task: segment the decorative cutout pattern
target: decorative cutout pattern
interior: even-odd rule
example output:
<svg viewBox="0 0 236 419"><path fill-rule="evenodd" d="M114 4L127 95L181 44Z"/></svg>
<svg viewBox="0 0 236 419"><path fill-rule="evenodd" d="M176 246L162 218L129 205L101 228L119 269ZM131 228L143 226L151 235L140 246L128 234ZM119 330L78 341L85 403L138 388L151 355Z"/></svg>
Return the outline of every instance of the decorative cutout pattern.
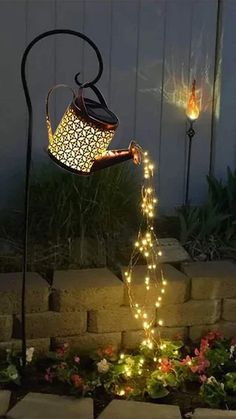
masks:
<svg viewBox="0 0 236 419"><path fill-rule="evenodd" d="M73 109L69 106L64 115L54 134L49 129L48 120L47 122L49 141L49 146L48 148L51 154L62 163L70 168L83 172L89 173L96 157L101 156L106 150L114 135L115 130L101 130L91 123L83 120L78 117Z"/></svg>

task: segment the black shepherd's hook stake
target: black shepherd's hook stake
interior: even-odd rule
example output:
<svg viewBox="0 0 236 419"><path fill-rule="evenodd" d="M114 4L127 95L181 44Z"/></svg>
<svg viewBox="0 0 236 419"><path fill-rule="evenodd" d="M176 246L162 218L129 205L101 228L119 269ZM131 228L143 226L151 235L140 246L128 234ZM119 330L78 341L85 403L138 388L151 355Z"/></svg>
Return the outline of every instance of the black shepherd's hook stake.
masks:
<svg viewBox="0 0 236 419"><path fill-rule="evenodd" d="M82 87L92 87L101 77L103 70L103 64L102 57L98 48L91 39L90 39L85 35L79 32L67 29L57 29L55 30L47 31L34 38L27 47L24 52L21 63L21 77L25 96L28 110L28 127L27 150L26 162L25 183L24 206L24 226L23 249L22 287L21 296L21 321L22 351L22 357L23 369L26 364L26 340L25 307L26 281L27 265L28 248L29 206L29 186L31 167L32 145L32 130L33 118L32 105L27 84L25 70L27 57L33 46L39 41L51 35L64 34L72 35L82 39L88 42L95 52L99 63L99 68L97 76L92 81L84 83Z"/></svg>

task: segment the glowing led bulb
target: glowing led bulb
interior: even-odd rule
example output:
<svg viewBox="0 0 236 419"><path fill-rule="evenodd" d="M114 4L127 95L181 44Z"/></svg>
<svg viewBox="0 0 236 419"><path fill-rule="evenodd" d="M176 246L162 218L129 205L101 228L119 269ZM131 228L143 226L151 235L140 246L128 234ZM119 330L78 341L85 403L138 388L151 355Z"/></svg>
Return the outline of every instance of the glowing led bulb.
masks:
<svg viewBox="0 0 236 419"><path fill-rule="evenodd" d="M160 306L160 302L156 302L155 305L158 309Z"/></svg>
<svg viewBox="0 0 236 419"><path fill-rule="evenodd" d="M158 321L159 326L162 326L163 325L163 321L161 320Z"/></svg>
<svg viewBox="0 0 236 419"><path fill-rule="evenodd" d="M125 394L125 390L121 389L118 393L119 396L124 396Z"/></svg>
<svg viewBox="0 0 236 419"><path fill-rule="evenodd" d="M120 355L120 359L124 359L124 355L125 357L124 353L121 353Z"/></svg>
<svg viewBox="0 0 236 419"><path fill-rule="evenodd" d="M165 289L161 289L161 293L164 294L165 293Z"/></svg>
<svg viewBox="0 0 236 419"><path fill-rule="evenodd" d="M163 285L167 285L167 281L165 280L163 280Z"/></svg>
<svg viewBox="0 0 236 419"><path fill-rule="evenodd" d="M162 256L162 251L158 251L158 256Z"/></svg>

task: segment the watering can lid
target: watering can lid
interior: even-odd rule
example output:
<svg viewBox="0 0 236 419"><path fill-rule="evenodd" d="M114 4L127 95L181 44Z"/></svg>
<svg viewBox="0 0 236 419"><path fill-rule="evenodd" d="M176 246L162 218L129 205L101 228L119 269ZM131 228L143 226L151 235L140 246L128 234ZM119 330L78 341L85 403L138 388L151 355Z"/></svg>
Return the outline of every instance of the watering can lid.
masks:
<svg viewBox="0 0 236 419"><path fill-rule="evenodd" d="M114 113L107 108L107 107L100 103L88 98L84 98L84 104L86 108L86 112L87 116L93 118L91 119L96 120L109 125L114 125L114 128L116 128L119 122L118 119ZM81 110L81 107L78 98L75 101L75 106Z"/></svg>

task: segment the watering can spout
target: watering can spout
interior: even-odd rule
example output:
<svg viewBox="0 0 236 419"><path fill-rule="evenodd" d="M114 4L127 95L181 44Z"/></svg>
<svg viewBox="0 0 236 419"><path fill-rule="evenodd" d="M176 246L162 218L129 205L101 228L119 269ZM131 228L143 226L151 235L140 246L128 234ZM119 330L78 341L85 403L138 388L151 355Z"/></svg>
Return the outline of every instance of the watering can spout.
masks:
<svg viewBox="0 0 236 419"><path fill-rule="evenodd" d="M115 165L131 159L133 160L134 164L139 165L141 162L141 150L139 146L133 141L130 144L128 149L109 150L102 155L95 159L95 160L91 169L91 172L95 172L95 171Z"/></svg>

